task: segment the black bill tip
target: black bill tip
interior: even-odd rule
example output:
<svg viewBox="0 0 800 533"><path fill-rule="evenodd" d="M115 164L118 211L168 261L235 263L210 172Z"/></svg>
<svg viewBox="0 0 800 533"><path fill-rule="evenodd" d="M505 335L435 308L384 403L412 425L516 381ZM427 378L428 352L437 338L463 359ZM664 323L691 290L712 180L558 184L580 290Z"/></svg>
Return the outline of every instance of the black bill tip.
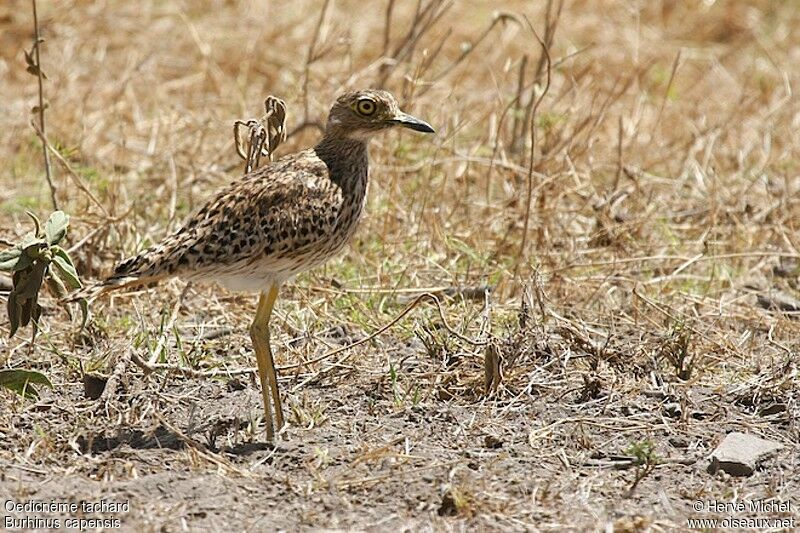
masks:
<svg viewBox="0 0 800 533"><path fill-rule="evenodd" d="M401 113L392 121L399 125L419 132L428 133L435 133L435 131L431 125L420 119L404 113Z"/></svg>

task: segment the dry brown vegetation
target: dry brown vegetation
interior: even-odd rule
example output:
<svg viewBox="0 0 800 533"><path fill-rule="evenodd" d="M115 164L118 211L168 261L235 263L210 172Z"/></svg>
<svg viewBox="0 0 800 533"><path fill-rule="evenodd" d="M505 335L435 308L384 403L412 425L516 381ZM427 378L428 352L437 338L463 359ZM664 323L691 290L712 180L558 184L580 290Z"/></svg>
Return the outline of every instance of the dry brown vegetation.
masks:
<svg viewBox="0 0 800 533"><path fill-rule="evenodd" d="M794 93L800 81L800 13L796 2L767 0L545 1L143 1L40 2L48 139L72 171L52 158L57 204L73 216L69 247L85 280L102 276L118 261L160 238L217 187L242 174L232 139L233 120L260 114L267 93L286 99L290 136L277 156L313 144L331 101L343 88L383 86L396 94L405 108L438 128L435 139L399 132L375 140L368 215L346 255L284 287L275 325L289 425L274 449L264 443L247 329L256 302L249 297L178 281L97 301L89 331L77 336L77 321L47 300L36 346L0 323L0 365L43 370L56 385L35 403L0 390L0 494L3 499L130 500L123 524L136 530L321 528L370 529L684 529L695 500L794 499L792 512L799 517L798 340L796 293L799 270L800 113ZM45 217L52 208L38 139L30 124L38 90L23 61L34 32L29 1L13 0L0 4L0 212L0 237L14 243L27 228L26 208ZM736 429L780 441L786 448L748 479L709 475L706 457L723 435ZM351 350L325 355L377 330L417 303L392 329ZM99 400L85 397L93 375L112 376ZM484 360L497 370L490 393L484 391ZM158 368L147 375L130 357Z"/></svg>

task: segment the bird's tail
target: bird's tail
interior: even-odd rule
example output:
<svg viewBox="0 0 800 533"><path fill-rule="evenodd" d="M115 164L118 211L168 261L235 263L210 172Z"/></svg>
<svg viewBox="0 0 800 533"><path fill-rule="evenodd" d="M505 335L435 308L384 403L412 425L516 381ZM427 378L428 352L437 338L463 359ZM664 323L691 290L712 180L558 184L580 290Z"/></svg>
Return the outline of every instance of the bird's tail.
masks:
<svg viewBox="0 0 800 533"><path fill-rule="evenodd" d="M106 290L103 282L94 282L66 295L61 301L65 303L76 303L83 300L88 301L92 301Z"/></svg>
<svg viewBox="0 0 800 533"><path fill-rule="evenodd" d="M125 276L121 277L112 276L112 277L102 281L92 283L82 288L67 295L63 300L65 303L74 303L83 300L92 301L101 295L110 292L128 288L146 285L162 280L163 276L140 277Z"/></svg>
<svg viewBox="0 0 800 533"><path fill-rule="evenodd" d="M77 302L82 300L91 301L103 294L117 290L154 283L168 276L168 272L158 270L152 258L154 249L149 249L136 256L119 263L111 276L104 280L92 283L68 295L63 300L68 303Z"/></svg>

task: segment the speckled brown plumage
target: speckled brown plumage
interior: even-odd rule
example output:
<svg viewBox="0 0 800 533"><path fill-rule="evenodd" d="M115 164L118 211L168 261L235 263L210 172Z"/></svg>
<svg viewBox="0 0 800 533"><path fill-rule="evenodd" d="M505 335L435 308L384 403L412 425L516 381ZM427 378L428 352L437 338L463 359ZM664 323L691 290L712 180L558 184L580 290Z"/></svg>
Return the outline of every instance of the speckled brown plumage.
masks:
<svg viewBox="0 0 800 533"><path fill-rule="evenodd" d="M323 262L339 251L354 233L363 210L368 184L368 165L367 142L372 134L402 122L396 101L389 93L382 91L360 91L342 95L332 107L324 137L316 147L287 156L254 171L223 189L210 201L187 220L181 228L158 244L119 264L112 275L104 284L107 288L175 276L190 280L213 280L232 290L260 291L274 283L279 284L296 274ZM358 114L353 107L366 98L375 102L376 110L369 119ZM407 125L426 132L425 123L410 120Z"/></svg>
<svg viewBox="0 0 800 533"><path fill-rule="evenodd" d="M250 332L258 364L268 440L274 437L271 406L274 401L277 428L284 424L276 371L270 342L269 321L281 284L295 274L322 263L340 250L354 233L362 213L368 187L368 162L367 141L376 133L398 125L424 132L434 132L430 125L400 111L393 95L383 91L368 90L348 93L339 97L331 109L323 138L315 147L286 157L252 172L222 190L186 221L181 228L158 244L117 265L114 274L91 291L91 295L120 287L177 276L190 280L213 280L232 290L260 291L259 305Z"/></svg>
<svg viewBox="0 0 800 533"><path fill-rule="evenodd" d="M361 214L368 183L367 151L363 142L339 142L335 143L341 157L336 158L318 147L291 155L255 171L224 189L196 213L176 232L161 243L118 265L110 282L160 278L174 275L189 279L213 280L233 290L261 291L272 283L280 282L327 259L341 248L353 233Z"/></svg>

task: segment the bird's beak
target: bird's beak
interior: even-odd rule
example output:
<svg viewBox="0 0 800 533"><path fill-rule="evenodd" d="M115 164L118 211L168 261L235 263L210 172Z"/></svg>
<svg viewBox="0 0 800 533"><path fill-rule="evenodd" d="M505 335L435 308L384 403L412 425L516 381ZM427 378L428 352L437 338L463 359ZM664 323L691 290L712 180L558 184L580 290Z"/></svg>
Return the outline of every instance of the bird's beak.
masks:
<svg viewBox="0 0 800 533"><path fill-rule="evenodd" d="M436 131L427 122L402 112L398 112L390 122L413 130L425 133L433 133Z"/></svg>

